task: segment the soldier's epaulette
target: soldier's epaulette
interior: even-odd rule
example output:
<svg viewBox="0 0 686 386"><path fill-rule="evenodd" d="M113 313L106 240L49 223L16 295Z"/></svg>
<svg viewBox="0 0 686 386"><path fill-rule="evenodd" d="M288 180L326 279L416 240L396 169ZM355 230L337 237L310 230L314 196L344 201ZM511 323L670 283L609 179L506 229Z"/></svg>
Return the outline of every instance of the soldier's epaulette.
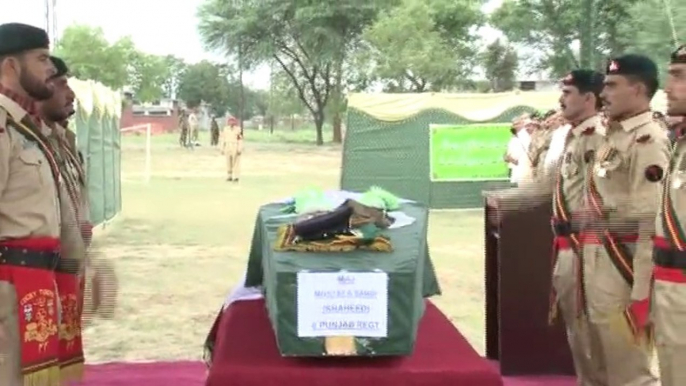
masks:
<svg viewBox="0 0 686 386"><path fill-rule="evenodd" d="M637 143L641 143L643 144L647 143L652 142L652 136L649 134L646 134L639 136L636 140Z"/></svg>
<svg viewBox="0 0 686 386"><path fill-rule="evenodd" d="M582 133L584 135L590 135L594 133L595 133L595 127L588 127L590 128L586 128Z"/></svg>

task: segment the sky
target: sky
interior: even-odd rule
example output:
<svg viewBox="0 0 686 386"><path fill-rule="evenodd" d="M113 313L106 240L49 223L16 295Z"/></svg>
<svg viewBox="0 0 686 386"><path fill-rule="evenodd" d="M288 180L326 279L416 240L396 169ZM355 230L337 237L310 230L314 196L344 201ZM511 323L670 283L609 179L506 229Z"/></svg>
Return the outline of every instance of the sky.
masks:
<svg viewBox="0 0 686 386"><path fill-rule="evenodd" d="M156 55L175 55L191 63L203 60L221 61L222 57L204 50L197 32L196 10L203 0L186 0L175 2L160 0L55 0L57 4L56 9L56 21L58 34L71 24L84 24L101 27L110 42L125 36L131 36L139 50ZM11 7L5 7L0 14L0 23L13 22L20 22L46 28L46 0L23 0L15 2ZM253 88L267 89L269 85L269 69L264 67L245 75L245 82ZM478 31L486 43L493 41L500 35L498 31L485 27ZM484 7L485 12L489 12L498 7L504 0L491 0Z"/></svg>

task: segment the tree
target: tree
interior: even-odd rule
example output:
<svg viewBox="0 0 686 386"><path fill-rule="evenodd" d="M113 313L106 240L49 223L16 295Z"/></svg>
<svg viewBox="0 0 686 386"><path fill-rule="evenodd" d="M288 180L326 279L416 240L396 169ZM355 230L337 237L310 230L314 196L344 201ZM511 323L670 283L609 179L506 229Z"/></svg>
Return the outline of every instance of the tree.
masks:
<svg viewBox="0 0 686 386"><path fill-rule="evenodd" d="M516 52L512 47L502 44L501 40L497 40L489 45L482 54L482 65L484 69L486 77L489 81L491 90L495 92L507 91L513 88L518 66L518 57Z"/></svg>
<svg viewBox="0 0 686 386"><path fill-rule="evenodd" d="M421 92L431 90L443 90L451 88L470 75L473 64L471 60L475 52L473 27L480 25L484 19L480 10L481 2L462 0L403 0L401 4L382 14L373 26L365 31L366 51L362 54L368 57L375 78L385 83L387 91L397 92Z"/></svg>
<svg viewBox="0 0 686 386"><path fill-rule="evenodd" d="M529 48L536 53L530 66L534 72L546 70L554 77L561 76L573 69L578 67L597 69L601 69L607 56L621 53L626 46L618 40L618 30L620 25L635 26L635 21L627 12L637 0L504 0L503 5L490 16L490 23L503 32L510 42ZM576 42L579 47L578 52L573 49Z"/></svg>
<svg viewBox="0 0 686 386"><path fill-rule="evenodd" d="M207 0L198 11L200 33L207 48L235 57L241 52L244 65L250 67L274 61L293 84L299 98L313 117L317 133L317 144L323 144L322 128L325 121L325 108L336 92L336 80L334 76L344 56L347 38L354 35L355 29L365 17L359 18L371 5L362 4L354 0L304 0L296 2L286 2L278 0L250 1Z"/></svg>
<svg viewBox="0 0 686 386"><path fill-rule="evenodd" d="M163 57L148 54L136 51L131 62L131 78L129 84L132 88L138 101L145 102L151 102L160 99L165 96L165 83L170 76L170 70L167 66Z"/></svg>
<svg viewBox="0 0 686 386"><path fill-rule="evenodd" d="M101 28L82 25L74 25L66 28L55 50L56 55L64 59L70 69L71 74L77 78L97 81L116 90L128 85L130 80L130 65L136 52L135 47L131 39L127 37L121 39L110 46Z"/></svg>
<svg viewBox="0 0 686 386"><path fill-rule="evenodd" d="M200 106L204 102L209 104L213 114L219 116L223 116L227 111L230 93L229 88L229 84L225 68L207 61L202 61L196 64L189 65L180 77L178 89L178 97L185 102L188 107L193 108Z"/></svg>
<svg viewBox="0 0 686 386"><path fill-rule="evenodd" d="M181 59L172 55L168 55L164 57L164 64L167 69L167 76L163 84L164 96L170 99L176 99L180 80L188 65Z"/></svg>
<svg viewBox="0 0 686 386"><path fill-rule="evenodd" d="M646 0L636 4L628 10L629 17L635 21L629 25L619 25L617 42L625 48L626 52L640 53L650 57L658 64L663 81L666 74L667 63L669 56L679 43L686 41L686 0L671 0L672 10L665 9L663 0ZM670 22L670 13L673 18Z"/></svg>

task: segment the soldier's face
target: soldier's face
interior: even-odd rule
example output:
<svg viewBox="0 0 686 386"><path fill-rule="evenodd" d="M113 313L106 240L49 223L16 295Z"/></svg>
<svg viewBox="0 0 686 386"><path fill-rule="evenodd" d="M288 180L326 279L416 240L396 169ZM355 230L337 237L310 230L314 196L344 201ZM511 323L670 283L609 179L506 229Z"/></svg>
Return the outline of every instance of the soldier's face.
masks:
<svg viewBox="0 0 686 386"><path fill-rule="evenodd" d="M49 80L56 72L54 65L50 59L49 50L45 49L36 49L25 52L18 61L18 72L19 83L29 96L38 101L42 101L50 98L53 93L53 87Z"/></svg>
<svg viewBox="0 0 686 386"><path fill-rule="evenodd" d="M608 118L612 120L626 115L631 109L633 103L640 94L641 90L637 87L638 83L632 83L625 76L619 75L606 75L603 90L600 96L603 101L604 107L604 111Z"/></svg>
<svg viewBox="0 0 686 386"><path fill-rule="evenodd" d="M578 89L574 86L564 85L561 91L562 91L559 102L560 104L562 115L566 120L572 121L578 119L584 110L584 96L580 94Z"/></svg>
<svg viewBox="0 0 686 386"><path fill-rule="evenodd" d="M73 91L69 86L66 75L50 79L50 83L53 85L54 91L52 97L41 103L41 114L47 119L53 122L61 122L69 118L74 112L74 105L75 95Z"/></svg>
<svg viewBox="0 0 686 386"><path fill-rule="evenodd" d="M665 92L667 97L668 107L668 115L673 116L682 116L686 115L686 64L678 63L680 64L670 64L668 71L668 75L665 87Z"/></svg>

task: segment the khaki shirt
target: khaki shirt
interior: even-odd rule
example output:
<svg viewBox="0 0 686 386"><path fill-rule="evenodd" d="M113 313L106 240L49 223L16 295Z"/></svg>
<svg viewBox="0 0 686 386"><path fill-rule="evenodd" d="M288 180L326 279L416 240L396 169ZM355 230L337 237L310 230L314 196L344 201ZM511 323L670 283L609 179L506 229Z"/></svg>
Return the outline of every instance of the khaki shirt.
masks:
<svg viewBox="0 0 686 386"><path fill-rule="evenodd" d="M664 172L668 169L670 150L670 143L666 132L652 117L652 112L647 112L620 122L614 122L609 125L605 144L598 150L591 176L602 201L602 208L610 225L625 233L639 233L634 256L634 282L631 299L635 301L644 300L648 295L653 266L652 259L652 237L660 200L662 175L658 180L649 176L655 174L655 170ZM591 193L587 192L586 205L591 208Z"/></svg>
<svg viewBox="0 0 686 386"><path fill-rule="evenodd" d="M561 216L556 207L555 200L563 200L570 215L581 210L583 206L585 181L587 177L586 171L592 161L590 157L603 142L605 131L598 116L593 116L570 129L561 158L551 166L544 170L539 179L529 183L523 184L516 188L506 190L497 194L501 201L504 209L523 209L535 206L543 202L549 197L553 196L553 211L556 216ZM555 193L558 183L561 183L562 195Z"/></svg>
<svg viewBox="0 0 686 386"><path fill-rule="evenodd" d="M533 178L540 178L544 172L544 162L552 137L552 130L538 129L533 133L531 142L528 153L528 157L531 161L533 172Z"/></svg>
<svg viewBox="0 0 686 386"><path fill-rule="evenodd" d="M222 137L221 148L225 151L238 151L240 154L242 151L242 147L241 130L239 126L225 126L222 132Z"/></svg>
<svg viewBox="0 0 686 386"><path fill-rule="evenodd" d="M28 140L19 131L6 123L9 117L18 123L28 114L19 105L4 95L0 94L0 240L14 239L32 237L60 237L60 212L56 184L48 160L36 143Z"/></svg>
<svg viewBox="0 0 686 386"><path fill-rule="evenodd" d="M669 195L672 210L670 210L675 227L673 230L676 234L679 241L684 242L686 241L682 235L686 232L686 136L682 136L676 139L671 156L671 168L666 176L664 180L663 189L666 190L665 194ZM669 232L665 225L665 209L669 209L662 200L657 214L655 224L656 236L671 239ZM662 195L663 198L667 196Z"/></svg>

